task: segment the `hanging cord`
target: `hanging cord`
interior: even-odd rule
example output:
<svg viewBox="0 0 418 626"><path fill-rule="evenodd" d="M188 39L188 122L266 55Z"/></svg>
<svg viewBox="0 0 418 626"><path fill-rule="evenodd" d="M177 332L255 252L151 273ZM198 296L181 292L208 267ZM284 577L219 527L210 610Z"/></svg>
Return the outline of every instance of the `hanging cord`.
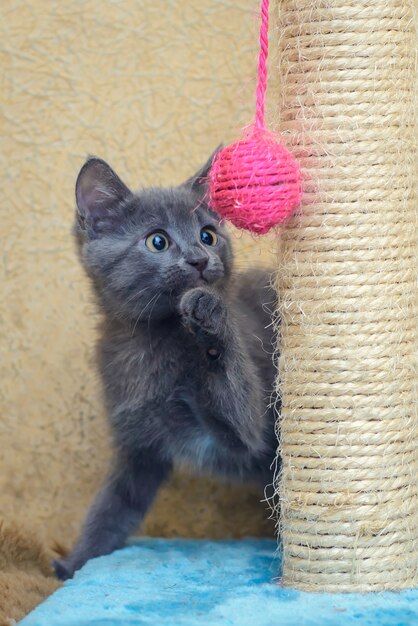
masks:
<svg viewBox="0 0 418 626"><path fill-rule="evenodd" d="M265 129L265 117L264 113L265 107L265 100L267 85L267 69L268 47L269 0L262 0L261 5L260 47L258 69L258 79L256 93L256 127L259 129Z"/></svg>

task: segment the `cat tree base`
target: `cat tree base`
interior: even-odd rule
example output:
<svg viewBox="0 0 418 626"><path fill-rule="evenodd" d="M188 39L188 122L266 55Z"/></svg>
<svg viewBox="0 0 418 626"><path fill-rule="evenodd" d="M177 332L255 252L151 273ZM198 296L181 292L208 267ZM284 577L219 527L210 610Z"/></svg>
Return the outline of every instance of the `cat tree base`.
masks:
<svg viewBox="0 0 418 626"><path fill-rule="evenodd" d="M21 622L21 626L96 626L101 623L110 626L126 626L131 623L185 626L270 626L280 624L288 626L323 626L347 626L355 622L387 626L394 623L409 624L418 611L418 590L370 595L358 594L310 594L281 587L274 576L281 561L275 556L276 542L268 539L227 541L141 539L124 549L91 561L80 572Z"/></svg>

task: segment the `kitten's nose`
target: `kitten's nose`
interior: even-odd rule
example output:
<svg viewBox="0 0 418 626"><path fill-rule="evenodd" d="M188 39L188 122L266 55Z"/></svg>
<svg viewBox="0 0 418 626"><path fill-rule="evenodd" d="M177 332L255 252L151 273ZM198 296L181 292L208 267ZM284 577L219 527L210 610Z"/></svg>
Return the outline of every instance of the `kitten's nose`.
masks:
<svg viewBox="0 0 418 626"><path fill-rule="evenodd" d="M208 256L199 256L195 255L197 256L191 256L186 259L187 263L193 266L194 267L201 273L204 271L208 264Z"/></svg>

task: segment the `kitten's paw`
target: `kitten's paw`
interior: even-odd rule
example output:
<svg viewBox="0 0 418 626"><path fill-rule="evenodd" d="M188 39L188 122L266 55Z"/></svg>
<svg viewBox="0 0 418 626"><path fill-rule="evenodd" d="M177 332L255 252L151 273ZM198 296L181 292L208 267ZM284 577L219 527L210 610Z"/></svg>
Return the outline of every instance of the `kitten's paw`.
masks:
<svg viewBox="0 0 418 626"><path fill-rule="evenodd" d="M58 579L64 581L68 579L72 578L76 570L68 560L64 558L60 559L57 559L52 562L52 566Z"/></svg>
<svg viewBox="0 0 418 626"><path fill-rule="evenodd" d="M185 324L191 328L195 332L200 329L212 335L217 335L222 333L225 329L227 314L226 307L222 298L218 293L208 289L198 287L186 292L182 297L180 301L180 311Z"/></svg>
<svg viewBox="0 0 418 626"><path fill-rule="evenodd" d="M72 555L64 558L57 559L52 562L52 566L54 570L56 575L59 579L64 581L73 577L75 572L82 568L85 563L87 562L88 558L76 558Z"/></svg>

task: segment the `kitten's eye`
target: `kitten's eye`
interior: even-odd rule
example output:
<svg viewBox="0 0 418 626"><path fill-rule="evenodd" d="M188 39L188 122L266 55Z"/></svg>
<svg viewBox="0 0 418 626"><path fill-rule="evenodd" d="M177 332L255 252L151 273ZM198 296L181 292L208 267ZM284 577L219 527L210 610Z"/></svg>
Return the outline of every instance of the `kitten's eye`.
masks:
<svg viewBox="0 0 418 626"><path fill-rule="evenodd" d="M162 252L168 249L169 245L169 241L167 236L160 232L154 232L147 237L145 241L146 246L153 252Z"/></svg>
<svg viewBox="0 0 418 626"><path fill-rule="evenodd" d="M214 229L207 227L201 229L200 235L201 241L206 245L210 246L214 246L218 242L218 238L217 234Z"/></svg>

